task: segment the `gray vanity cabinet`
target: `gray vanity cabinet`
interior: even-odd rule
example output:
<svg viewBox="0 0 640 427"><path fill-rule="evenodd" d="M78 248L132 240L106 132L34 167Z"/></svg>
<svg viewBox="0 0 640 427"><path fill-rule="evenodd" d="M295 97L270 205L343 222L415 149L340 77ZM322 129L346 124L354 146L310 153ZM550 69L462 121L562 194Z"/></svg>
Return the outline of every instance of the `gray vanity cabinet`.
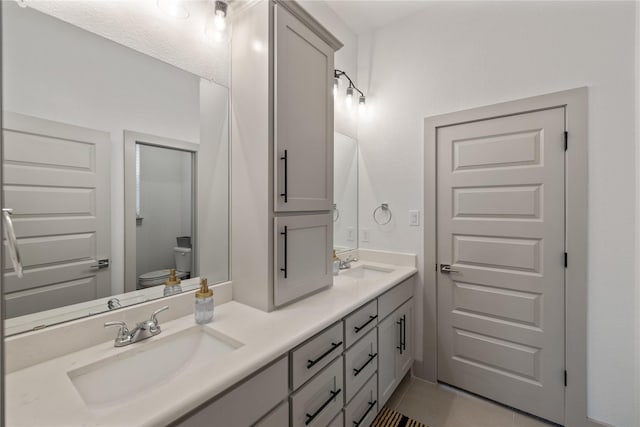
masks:
<svg viewBox="0 0 640 427"><path fill-rule="evenodd" d="M281 5L275 5L276 34L275 49L275 157L275 212L328 211L332 209L333 187L333 95L334 49L308 26Z"/></svg>
<svg viewBox="0 0 640 427"><path fill-rule="evenodd" d="M284 357L248 379L242 381L231 389L177 422L171 424L172 426L183 427L220 426L229 427L245 427L253 425L285 400L288 394L288 358ZM263 425L268 425L269 421L265 421ZM278 413L274 417L283 416ZM285 411L287 415L288 420L288 411ZM274 410L273 414L278 410Z"/></svg>
<svg viewBox="0 0 640 427"><path fill-rule="evenodd" d="M401 380L411 367L413 346L413 299L410 299L382 321L378 326L378 405L382 407L394 391Z"/></svg>
<svg viewBox="0 0 640 427"><path fill-rule="evenodd" d="M328 212L324 214L278 217L274 218L274 240L275 244L274 261L274 305L278 306L331 285L333 281L332 270L332 259L330 249L333 235L332 218Z"/></svg>
<svg viewBox="0 0 640 427"><path fill-rule="evenodd" d="M234 300L267 311L331 285L331 253L333 246L333 223L331 216L333 197L333 100L332 93L334 52L343 45L295 1L270 1L255 2L238 10L234 16L234 33L231 43L232 140L231 145L231 208L232 212L231 231L231 276L234 282Z"/></svg>

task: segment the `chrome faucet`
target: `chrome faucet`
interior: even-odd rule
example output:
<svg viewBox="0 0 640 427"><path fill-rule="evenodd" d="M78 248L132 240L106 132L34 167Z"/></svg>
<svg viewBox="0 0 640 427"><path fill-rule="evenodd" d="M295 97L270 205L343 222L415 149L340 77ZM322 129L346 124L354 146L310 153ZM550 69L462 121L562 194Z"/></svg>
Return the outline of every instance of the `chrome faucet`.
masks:
<svg viewBox="0 0 640 427"><path fill-rule="evenodd" d="M103 327L110 327L117 326L119 329L114 342L114 347L122 347L151 337L162 332L157 317L159 313L169 309L168 305L161 308L153 312L150 319L137 323L135 327L130 331L124 321L118 321L106 322Z"/></svg>
<svg viewBox="0 0 640 427"><path fill-rule="evenodd" d="M349 256L345 259L344 260L340 260L339 267L340 270L348 269L351 267L351 263L353 262L357 262L358 260L359 259Z"/></svg>

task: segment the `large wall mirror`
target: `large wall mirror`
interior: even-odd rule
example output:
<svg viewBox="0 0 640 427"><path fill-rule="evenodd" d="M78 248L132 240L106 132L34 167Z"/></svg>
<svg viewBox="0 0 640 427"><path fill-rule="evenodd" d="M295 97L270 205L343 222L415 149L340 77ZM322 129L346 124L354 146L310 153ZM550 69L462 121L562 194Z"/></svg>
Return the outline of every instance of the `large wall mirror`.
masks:
<svg viewBox="0 0 640 427"><path fill-rule="evenodd" d="M15 2L2 2L4 207L13 209L12 219L24 269L23 278L19 278L8 255L4 261L5 335L11 335L163 296L163 284L170 268L177 268L185 290L196 288L199 276L206 276L211 284L229 280L228 107L228 41L207 41L203 36L207 2L194 2L189 20L179 21L161 14L154 0L133 2L93 1L55 2L26 2L26 9Z"/></svg>
<svg viewBox="0 0 640 427"><path fill-rule="evenodd" d="M334 229L334 249L338 253L357 248L358 244L358 149L357 140L341 133L334 132L334 205L333 209Z"/></svg>

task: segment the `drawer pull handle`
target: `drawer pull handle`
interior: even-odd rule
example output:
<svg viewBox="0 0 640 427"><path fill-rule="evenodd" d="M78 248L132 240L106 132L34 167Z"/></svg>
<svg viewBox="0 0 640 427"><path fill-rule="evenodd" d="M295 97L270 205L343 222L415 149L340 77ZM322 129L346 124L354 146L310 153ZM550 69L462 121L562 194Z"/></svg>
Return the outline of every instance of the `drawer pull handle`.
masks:
<svg viewBox="0 0 640 427"><path fill-rule="evenodd" d="M329 392L331 395L329 399L313 414L306 414L307 420L305 421L305 425L309 425L326 407L330 404L341 391L341 389L340 389Z"/></svg>
<svg viewBox="0 0 640 427"><path fill-rule="evenodd" d="M376 404L377 402L377 400L372 401L374 402L369 402L369 406L368 408L361 418L357 421L353 421L354 425L354 427L358 427L364 420Z"/></svg>
<svg viewBox="0 0 640 427"><path fill-rule="evenodd" d="M279 159L284 161L284 191L279 195L284 198L284 203L288 203L288 152L285 148L284 153L284 155Z"/></svg>
<svg viewBox="0 0 640 427"><path fill-rule="evenodd" d="M369 354L369 359L359 368L358 369L354 368L354 377L359 375L360 372L364 370L367 366L368 365L376 358L377 354L378 353L373 353L375 354Z"/></svg>
<svg viewBox="0 0 640 427"><path fill-rule="evenodd" d="M343 342L341 341L337 343L332 343L332 344L331 348L317 358L313 360L308 360L307 363L307 369L309 369L315 365L324 358L332 352L337 348L343 344Z"/></svg>
<svg viewBox="0 0 640 427"><path fill-rule="evenodd" d="M358 333L378 317L377 315L371 316L370 314L369 318L370 319L360 326L355 326L354 329L355 333Z"/></svg>

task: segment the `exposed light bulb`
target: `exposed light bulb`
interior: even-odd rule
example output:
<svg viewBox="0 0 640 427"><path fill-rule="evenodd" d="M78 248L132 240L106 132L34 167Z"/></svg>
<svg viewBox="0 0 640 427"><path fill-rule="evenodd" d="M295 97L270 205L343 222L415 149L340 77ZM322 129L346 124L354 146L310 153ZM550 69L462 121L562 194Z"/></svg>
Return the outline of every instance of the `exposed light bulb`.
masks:
<svg viewBox="0 0 640 427"><path fill-rule="evenodd" d="M188 10L183 3L182 0L158 0L157 5L163 12L172 17L177 18L185 19L189 17L189 13Z"/></svg>
<svg viewBox="0 0 640 427"><path fill-rule="evenodd" d="M224 15L223 15L218 11L216 11L214 22L215 27L219 30L222 31L226 28L226 20Z"/></svg>
<svg viewBox="0 0 640 427"><path fill-rule="evenodd" d="M226 27L227 3L219 0L215 2L215 8L214 25L219 31L223 31Z"/></svg>
<svg viewBox="0 0 640 427"><path fill-rule="evenodd" d="M347 88L346 95L346 102L348 107L349 107L353 104L354 92L353 88L351 86Z"/></svg>
<svg viewBox="0 0 640 427"><path fill-rule="evenodd" d="M339 88L339 78L335 77L334 80L333 88L333 92L334 98L337 94L337 92Z"/></svg>

